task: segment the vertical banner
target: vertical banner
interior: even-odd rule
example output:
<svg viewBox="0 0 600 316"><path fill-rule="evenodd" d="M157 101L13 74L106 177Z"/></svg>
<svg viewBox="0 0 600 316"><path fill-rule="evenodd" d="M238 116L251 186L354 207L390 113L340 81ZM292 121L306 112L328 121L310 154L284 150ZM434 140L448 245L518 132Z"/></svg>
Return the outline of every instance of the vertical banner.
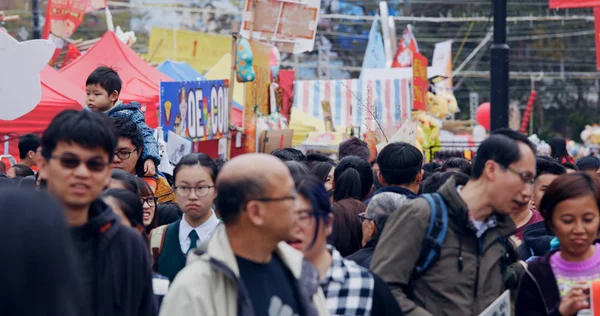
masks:
<svg viewBox="0 0 600 316"><path fill-rule="evenodd" d="M413 110L420 110L427 111L427 102L428 82L427 73L428 61L426 57L418 53L414 53L413 68Z"/></svg>
<svg viewBox="0 0 600 316"><path fill-rule="evenodd" d="M600 71L600 7L595 7L594 10L594 18L595 34L596 52L597 70Z"/></svg>
<svg viewBox="0 0 600 316"><path fill-rule="evenodd" d="M106 0L48 0L46 14L46 20L43 31L42 37L46 39L49 37L50 33L54 34L65 39L70 37L81 23L83 20L85 13L106 7Z"/></svg>
<svg viewBox="0 0 600 316"><path fill-rule="evenodd" d="M453 93L452 68L453 68L452 61L452 40L449 40L441 42L435 44L435 47L432 60L432 67L438 67L444 69L444 76L448 78L436 84L436 93Z"/></svg>
<svg viewBox="0 0 600 316"><path fill-rule="evenodd" d="M269 115L269 91L271 72L269 61L271 46L255 41L250 41L250 44L254 58L253 61L253 67L256 74L256 79L252 82L245 83L244 114L244 129L246 149L248 153L256 152L256 116L255 110L265 115Z"/></svg>
<svg viewBox="0 0 600 316"><path fill-rule="evenodd" d="M161 82L160 90L161 124L164 134L167 135L171 132L179 136L197 141L211 140L226 137L229 131L228 112L228 94L229 84L228 80L216 80L212 81Z"/></svg>

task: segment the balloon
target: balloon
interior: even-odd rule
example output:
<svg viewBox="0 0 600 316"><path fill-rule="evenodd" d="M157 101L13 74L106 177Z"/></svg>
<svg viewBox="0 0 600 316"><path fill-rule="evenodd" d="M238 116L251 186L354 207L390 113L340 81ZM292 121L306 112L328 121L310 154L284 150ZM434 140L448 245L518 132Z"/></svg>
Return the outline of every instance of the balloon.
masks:
<svg viewBox="0 0 600 316"><path fill-rule="evenodd" d="M477 142L480 142L484 140L486 135L486 131L484 127L480 125L476 125L473 129L472 133L473 137L473 140Z"/></svg>
<svg viewBox="0 0 600 316"><path fill-rule="evenodd" d="M490 103L488 102L484 102L486 103L483 103L477 108L476 113L476 119L477 123L484 127L486 130L490 130Z"/></svg>

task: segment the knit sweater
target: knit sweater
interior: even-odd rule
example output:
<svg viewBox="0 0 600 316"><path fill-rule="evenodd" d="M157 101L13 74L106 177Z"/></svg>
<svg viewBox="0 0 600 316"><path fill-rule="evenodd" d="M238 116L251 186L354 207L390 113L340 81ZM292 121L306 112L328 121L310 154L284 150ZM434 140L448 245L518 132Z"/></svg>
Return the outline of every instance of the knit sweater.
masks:
<svg viewBox="0 0 600 316"><path fill-rule="evenodd" d="M560 256L560 251L553 254L550 259L550 265L555 276L561 299L562 299L566 296L573 286L581 282L585 282L590 287L592 282L600 280L600 245L596 245L594 253L591 257L584 261L578 262L571 262L567 261Z"/></svg>

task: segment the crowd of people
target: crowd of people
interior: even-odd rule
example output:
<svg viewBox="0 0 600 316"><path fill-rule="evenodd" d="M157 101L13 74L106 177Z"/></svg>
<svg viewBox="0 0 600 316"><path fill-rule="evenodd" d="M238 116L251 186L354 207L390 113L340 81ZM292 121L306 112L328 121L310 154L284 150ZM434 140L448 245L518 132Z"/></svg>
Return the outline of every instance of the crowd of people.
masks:
<svg viewBox="0 0 600 316"><path fill-rule="evenodd" d="M553 149L553 156L536 156L536 147L523 135L508 129L495 131L481 143L473 160L449 158L441 164L424 162L423 154L411 144L399 142L389 144L373 158L366 143L354 137L340 144L338 160L289 148L266 154L245 154L224 162L196 152L183 157L170 175L157 171L158 149L135 105L119 103L120 81L115 71L99 67L87 81L88 109L61 112L41 135L24 135L19 141L20 161L0 175L0 240L7 256L0 264L1 293L0 308L3 315L321 315L479 315L506 290L511 290L516 315L573 315L590 309L590 283L600 280L600 251L595 242L600 228L600 159L590 156L576 162L561 150Z"/></svg>

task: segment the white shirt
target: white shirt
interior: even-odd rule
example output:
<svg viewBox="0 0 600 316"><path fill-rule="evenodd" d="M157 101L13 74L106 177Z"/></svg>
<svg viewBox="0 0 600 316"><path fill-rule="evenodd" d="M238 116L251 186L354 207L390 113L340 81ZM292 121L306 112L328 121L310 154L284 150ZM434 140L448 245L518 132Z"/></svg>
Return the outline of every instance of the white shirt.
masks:
<svg viewBox="0 0 600 316"><path fill-rule="evenodd" d="M191 227L189 223L186 220L186 216L184 214L180 223L179 234L179 240L182 252L186 254L190 246L191 242L189 235L192 230L195 230L199 237L198 246L208 241L219 224L220 220L216 217L215 213L211 211L212 214L208 220L199 226L195 228Z"/></svg>

